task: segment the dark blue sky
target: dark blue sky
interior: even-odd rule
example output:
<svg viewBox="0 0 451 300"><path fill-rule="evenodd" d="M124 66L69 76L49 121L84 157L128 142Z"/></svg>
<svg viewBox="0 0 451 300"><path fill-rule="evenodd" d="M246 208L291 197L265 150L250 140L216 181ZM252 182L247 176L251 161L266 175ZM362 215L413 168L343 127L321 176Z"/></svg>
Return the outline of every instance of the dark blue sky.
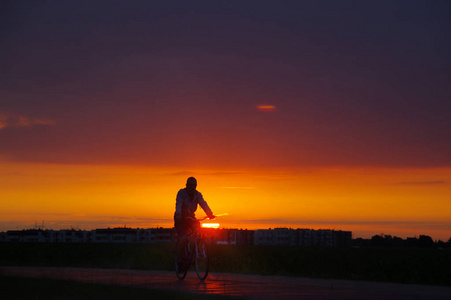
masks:
<svg viewBox="0 0 451 300"><path fill-rule="evenodd" d="M194 164L208 166L238 165L261 166L311 165L357 165L423 167L451 166L450 100L451 42L451 4L447 1L40 1L2 1L0 43L0 157L4 160L79 163L123 163L173 165ZM259 104L270 104L278 107L273 113L262 113L254 108Z"/></svg>

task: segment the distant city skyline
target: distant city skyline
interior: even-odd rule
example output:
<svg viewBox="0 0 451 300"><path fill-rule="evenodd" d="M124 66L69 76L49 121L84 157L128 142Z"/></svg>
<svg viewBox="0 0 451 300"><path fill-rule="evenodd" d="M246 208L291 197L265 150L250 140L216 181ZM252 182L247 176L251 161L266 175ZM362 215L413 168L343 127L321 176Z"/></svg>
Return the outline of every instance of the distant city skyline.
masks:
<svg viewBox="0 0 451 300"><path fill-rule="evenodd" d="M414 238L423 235L431 236L434 241L437 240L448 241L451 237L446 235L447 224L437 224L439 223L425 224L421 223L415 224L411 224L408 228L415 227L419 231L408 229L409 234L402 230L395 230L391 232L383 230L393 228L394 224L388 224L368 222L368 224L361 223L349 224L352 226L333 226L321 226L321 223L315 223L301 222L288 224L283 222L269 224L267 219L265 224L254 223L247 227L239 226L234 226L230 223L225 222L230 226L220 224L219 229L224 229L263 230L280 228L297 229L325 230L346 231L351 231L353 238L363 238L368 239L376 235L387 235L396 236L404 239L409 238ZM144 229L149 228L173 228L173 220L160 220L161 222L155 222L150 225L146 225L143 223L134 223L131 219L129 223L97 223L89 222L92 224L83 226L75 224L53 224L54 226L48 226L45 221L37 222L25 226L16 225L15 228L0 228L0 232L5 232L9 230L26 230L31 229L54 230L90 230L112 228L139 228ZM444 234L438 236L431 234L432 231L426 228L435 228L443 225L443 229ZM366 230L361 228L367 226L371 229L374 225L378 225L380 232L372 230L364 231ZM349 228L357 228L356 233ZM326 224L338 224L335 222L325 223ZM405 226L401 221L398 225ZM214 222L218 222L216 219Z"/></svg>

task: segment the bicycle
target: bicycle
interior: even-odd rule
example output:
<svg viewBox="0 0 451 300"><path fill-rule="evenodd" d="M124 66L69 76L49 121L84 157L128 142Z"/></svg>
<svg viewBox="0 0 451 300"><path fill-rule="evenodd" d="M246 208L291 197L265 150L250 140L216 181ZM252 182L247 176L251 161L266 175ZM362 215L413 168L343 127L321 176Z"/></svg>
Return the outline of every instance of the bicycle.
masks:
<svg viewBox="0 0 451 300"><path fill-rule="evenodd" d="M202 236L200 229L200 222L209 217L206 217L199 219L188 217L188 219L194 220L194 225L189 227L187 234L185 239L178 239L176 244L175 253L175 269L177 277L182 280L186 277L187 272L191 265L193 257L197 275L200 280L204 280L207 278L209 270L209 260L207 246L206 242Z"/></svg>

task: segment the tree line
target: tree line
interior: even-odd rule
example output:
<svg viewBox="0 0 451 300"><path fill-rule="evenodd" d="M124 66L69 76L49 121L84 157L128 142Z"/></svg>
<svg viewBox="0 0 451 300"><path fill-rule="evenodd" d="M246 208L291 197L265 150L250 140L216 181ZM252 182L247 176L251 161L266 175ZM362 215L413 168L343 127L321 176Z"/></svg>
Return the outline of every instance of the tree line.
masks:
<svg viewBox="0 0 451 300"><path fill-rule="evenodd" d="M439 240L435 241L429 236L425 235L421 235L418 237L413 237L404 239L399 237L389 235L381 234L379 235L375 235L370 239L357 238L352 241L353 246L364 247L370 246L381 247L405 247L428 248L436 248L451 249L451 238L446 242Z"/></svg>

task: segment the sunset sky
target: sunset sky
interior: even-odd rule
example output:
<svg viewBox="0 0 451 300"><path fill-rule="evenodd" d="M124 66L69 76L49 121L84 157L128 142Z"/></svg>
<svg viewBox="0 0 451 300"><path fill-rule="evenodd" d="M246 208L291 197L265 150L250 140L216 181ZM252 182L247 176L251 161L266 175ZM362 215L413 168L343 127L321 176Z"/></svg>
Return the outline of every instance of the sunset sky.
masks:
<svg viewBox="0 0 451 300"><path fill-rule="evenodd" d="M171 226L177 190L184 187L187 177L196 176L199 188L215 214L228 213L215 221L225 228L265 229L279 227L350 230L356 238L385 233L405 238L426 234L435 239L448 240L451 236L451 1L441 1L80 1L19 1L5 0L0 6L0 231L29 228L42 221L50 229L74 228L89 229L119 226L138 227Z"/></svg>

